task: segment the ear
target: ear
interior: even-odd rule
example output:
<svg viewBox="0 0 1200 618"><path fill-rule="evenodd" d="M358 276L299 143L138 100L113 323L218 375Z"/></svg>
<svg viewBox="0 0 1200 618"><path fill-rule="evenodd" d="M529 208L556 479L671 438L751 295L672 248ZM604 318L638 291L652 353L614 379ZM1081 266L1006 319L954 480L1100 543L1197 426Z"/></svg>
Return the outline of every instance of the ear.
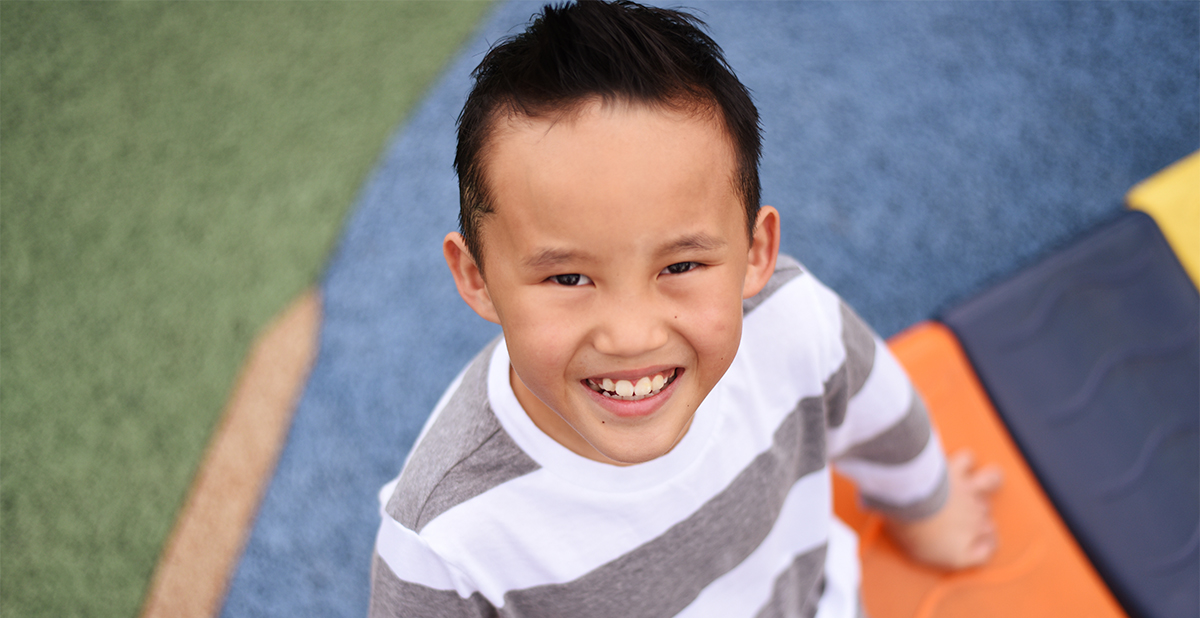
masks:
<svg viewBox="0 0 1200 618"><path fill-rule="evenodd" d="M450 232L443 240L443 253L461 297L481 318L499 324L498 314L492 301L480 269L466 247L463 237L457 232Z"/></svg>
<svg viewBox="0 0 1200 618"><path fill-rule="evenodd" d="M778 255L780 238L780 215L772 206L762 206L759 210L748 255L747 271L743 291L743 298L749 298L760 292L774 272L776 260Z"/></svg>

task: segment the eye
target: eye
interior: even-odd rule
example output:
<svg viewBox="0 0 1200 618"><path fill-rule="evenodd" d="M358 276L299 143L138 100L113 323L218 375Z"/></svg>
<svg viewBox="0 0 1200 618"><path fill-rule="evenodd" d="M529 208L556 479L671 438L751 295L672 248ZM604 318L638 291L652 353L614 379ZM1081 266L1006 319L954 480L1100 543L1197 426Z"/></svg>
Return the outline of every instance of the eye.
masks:
<svg viewBox="0 0 1200 618"><path fill-rule="evenodd" d="M549 280L563 286L581 286L591 283L591 281L587 276L579 274L563 274L550 277Z"/></svg>
<svg viewBox="0 0 1200 618"><path fill-rule="evenodd" d="M701 265L696 262L681 262L679 263L671 264L663 270L661 274L681 274L692 270L699 267Z"/></svg>

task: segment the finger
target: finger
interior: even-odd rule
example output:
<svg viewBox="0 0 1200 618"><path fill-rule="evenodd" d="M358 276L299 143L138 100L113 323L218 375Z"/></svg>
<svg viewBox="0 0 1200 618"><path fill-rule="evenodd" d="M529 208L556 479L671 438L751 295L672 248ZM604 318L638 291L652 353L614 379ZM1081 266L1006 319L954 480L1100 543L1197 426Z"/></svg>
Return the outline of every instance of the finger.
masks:
<svg viewBox="0 0 1200 618"><path fill-rule="evenodd" d="M978 564L990 559L997 549L998 545L998 537L993 529L984 532L979 533L970 543L966 554L969 560L974 564Z"/></svg>
<svg viewBox="0 0 1200 618"><path fill-rule="evenodd" d="M989 494L993 493L999 489L1003 482L1003 472L997 465L991 465L977 470L970 476L970 484L973 489L984 494Z"/></svg>
<svg viewBox="0 0 1200 618"><path fill-rule="evenodd" d="M993 520L992 516L991 501L983 494L975 494L973 502L971 516L978 527L991 524Z"/></svg>
<svg viewBox="0 0 1200 618"><path fill-rule="evenodd" d="M953 454L948 460L947 465L950 476L960 482L969 478L970 471L974 465L974 455L968 450L964 449Z"/></svg>
<svg viewBox="0 0 1200 618"><path fill-rule="evenodd" d="M997 538L997 530L993 521L989 518L982 522L979 528L977 538L982 539L993 539Z"/></svg>
<svg viewBox="0 0 1200 618"><path fill-rule="evenodd" d="M971 549L970 556L974 565L978 565L987 561L995 554L998 545L995 536L978 540Z"/></svg>
<svg viewBox="0 0 1200 618"><path fill-rule="evenodd" d="M974 464L974 454L969 448L965 448L959 450L952 455L951 460L952 465L959 469L970 470Z"/></svg>

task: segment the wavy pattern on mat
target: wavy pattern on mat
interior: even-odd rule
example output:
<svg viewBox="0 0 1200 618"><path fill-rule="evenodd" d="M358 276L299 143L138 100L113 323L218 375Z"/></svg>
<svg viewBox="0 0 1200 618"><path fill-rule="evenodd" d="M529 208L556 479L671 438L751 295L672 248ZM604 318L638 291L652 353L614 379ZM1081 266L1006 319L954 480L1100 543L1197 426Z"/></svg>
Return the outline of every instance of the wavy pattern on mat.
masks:
<svg viewBox="0 0 1200 618"><path fill-rule="evenodd" d="M1160 451L1167 440L1178 436L1200 431L1200 424L1194 419L1182 419L1175 422L1158 426L1147 438L1138 457L1130 468L1115 477L1099 490L1099 496L1108 502L1134 489L1136 485L1148 471L1151 462L1156 454Z"/></svg>
<svg viewBox="0 0 1200 618"><path fill-rule="evenodd" d="M1000 350L1006 352L1021 346L1030 339L1048 323L1057 306L1070 292L1091 287L1118 287L1138 278L1153 262L1155 254L1152 247L1146 244L1121 268L1089 273L1080 277L1067 279L1056 285L1051 285L1049 289L1042 294L1033 311L1015 327L1008 331Z"/></svg>
<svg viewBox="0 0 1200 618"><path fill-rule="evenodd" d="M1046 545L1044 539L1036 539L1011 563L1001 566L990 567L963 575L952 575L941 580L926 593L913 617L916 618L931 618L937 615L938 608L945 598L951 594L960 590L973 587L994 586L1010 582L1030 574L1042 563L1046 553Z"/></svg>
<svg viewBox="0 0 1200 618"><path fill-rule="evenodd" d="M1152 346L1113 350L1105 354L1092 368L1080 389L1066 401L1060 409L1050 415L1049 421L1051 425L1061 426L1078 418L1087 409L1087 405L1094 399L1108 374L1118 366L1138 358L1164 356L1186 349L1195 344L1198 333L1196 326L1192 326L1187 332L1167 342Z"/></svg>
<svg viewBox="0 0 1200 618"><path fill-rule="evenodd" d="M1198 526L1188 541L1175 551L1150 564L1149 569L1157 574L1162 575L1174 571L1180 570L1194 563L1194 557L1200 549L1200 526Z"/></svg>

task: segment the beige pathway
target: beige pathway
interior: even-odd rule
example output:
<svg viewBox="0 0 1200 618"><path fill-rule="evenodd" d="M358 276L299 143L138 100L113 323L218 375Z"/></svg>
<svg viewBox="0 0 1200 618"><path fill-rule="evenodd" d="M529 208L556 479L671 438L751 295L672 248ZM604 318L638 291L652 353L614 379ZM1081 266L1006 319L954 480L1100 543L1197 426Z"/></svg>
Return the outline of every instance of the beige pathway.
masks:
<svg viewBox="0 0 1200 618"><path fill-rule="evenodd" d="M196 618L213 616L220 612L230 580L239 561L264 492L272 476L290 426L291 419L317 351L321 309L319 293L311 288L271 323L256 339L190 489L189 494L161 555L140 613L143 618Z"/></svg>

